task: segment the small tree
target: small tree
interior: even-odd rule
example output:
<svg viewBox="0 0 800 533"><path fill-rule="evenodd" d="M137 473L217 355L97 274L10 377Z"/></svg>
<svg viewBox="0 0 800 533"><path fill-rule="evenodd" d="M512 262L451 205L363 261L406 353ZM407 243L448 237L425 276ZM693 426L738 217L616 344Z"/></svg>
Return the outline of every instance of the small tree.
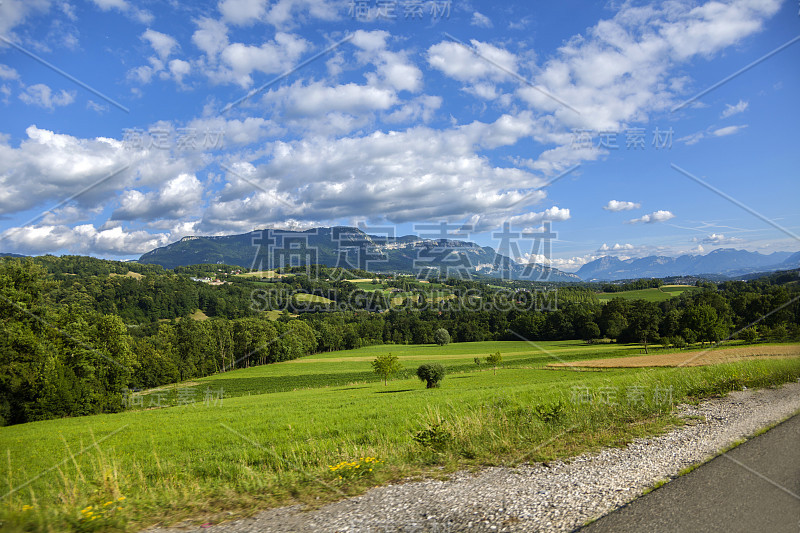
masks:
<svg viewBox="0 0 800 533"><path fill-rule="evenodd" d="M420 380L426 382L426 388L434 388L439 387L440 381L444 378L445 370L442 364L434 363L432 364L424 364L419 366L416 373Z"/></svg>
<svg viewBox="0 0 800 533"><path fill-rule="evenodd" d="M502 361L502 357L499 351L497 353L491 354L486 358L487 364L493 367L495 376L496 374L496 368L500 365Z"/></svg>
<svg viewBox="0 0 800 533"><path fill-rule="evenodd" d="M754 342L758 339L758 335L754 327L750 327L743 330L738 334L738 338L749 344Z"/></svg>
<svg viewBox="0 0 800 533"><path fill-rule="evenodd" d="M386 355L379 355L372 363L372 365L374 372L382 377L384 381L384 385L388 385L388 379L394 375L400 372L403 368L402 364L399 362L398 357L390 353Z"/></svg>
<svg viewBox="0 0 800 533"><path fill-rule="evenodd" d="M474 364L475 362L476 366L480 367L481 363L481 358L476 356L474 359Z"/></svg>
<svg viewBox="0 0 800 533"><path fill-rule="evenodd" d="M697 338L697 334L693 330L688 328L684 328L681 333L681 335L684 339L688 345L692 345L696 342Z"/></svg>
<svg viewBox="0 0 800 533"><path fill-rule="evenodd" d="M581 328L581 334L584 340L588 343L592 343L592 340L600 337L601 333L599 326L593 321L589 321L584 324Z"/></svg>
<svg viewBox="0 0 800 533"><path fill-rule="evenodd" d="M449 332L444 328L438 328L434 333L434 340L438 345L443 346L450 343L451 339Z"/></svg>

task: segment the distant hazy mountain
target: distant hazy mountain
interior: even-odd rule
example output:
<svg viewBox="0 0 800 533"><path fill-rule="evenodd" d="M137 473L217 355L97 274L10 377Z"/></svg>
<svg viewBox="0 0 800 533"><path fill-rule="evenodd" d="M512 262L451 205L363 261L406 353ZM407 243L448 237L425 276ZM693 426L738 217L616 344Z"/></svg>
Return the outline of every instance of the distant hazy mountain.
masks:
<svg viewBox="0 0 800 533"><path fill-rule="evenodd" d="M683 255L678 257L652 256L636 259L621 260L617 257L609 256L602 257L582 266L576 273L583 280L611 280L707 274L717 274L729 276L737 276L760 271L772 271L800 267L800 253L778 252L767 254L731 249L717 249L705 255Z"/></svg>
<svg viewBox="0 0 800 533"><path fill-rule="evenodd" d="M505 256L498 255L493 248L480 246L471 242L442 239L422 239L416 236L369 235L356 228L339 226L330 228L323 227L302 231L262 230L236 235L209 237L185 237L179 241L143 254L138 262L159 264L167 268L194 264L217 263L260 269L269 269L284 266L304 266L310 264L362 269L374 272L397 272L412 273L424 276L427 271L455 275L459 272L517 279L545 280L556 282L582 281L578 276L541 265L522 265Z"/></svg>
<svg viewBox="0 0 800 533"><path fill-rule="evenodd" d="M0 257L18 257L16 258L27 257L24 255L12 253L0 252Z"/></svg>
<svg viewBox="0 0 800 533"><path fill-rule="evenodd" d="M793 254L782 263L779 265L781 270L786 269L791 269L800 268L800 252L798 252Z"/></svg>

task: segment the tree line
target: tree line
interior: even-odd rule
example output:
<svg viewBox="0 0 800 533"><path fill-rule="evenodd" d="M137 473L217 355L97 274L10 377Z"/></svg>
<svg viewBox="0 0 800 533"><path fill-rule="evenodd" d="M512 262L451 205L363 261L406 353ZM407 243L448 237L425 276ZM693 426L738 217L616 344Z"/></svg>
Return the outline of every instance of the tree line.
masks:
<svg viewBox="0 0 800 533"><path fill-rule="evenodd" d="M295 317L284 311L276 321L252 309L249 297L250 283L238 282L215 287L189 281L184 276L143 265L141 280L121 275L124 263L68 258L65 266L50 258L45 261L12 258L0 260L0 424L5 425L57 417L121 411L126 389L148 388L245 367L289 360L309 354L379 344L430 344L441 341L439 330L446 330L451 341L599 339L650 344L657 342L678 345L721 341L740 329L742 338L780 340L800 338L800 302L794 300L800 293L796 275L780 274L752 281L706 284L702 288L659 303L615 298L603 306L583 287L558 288L557 306L543 309L527 306L522 288L499 294L486 283L457 280L446 281L453 297L422 308L383 308L379 312L355 309L333 312L307 312ZM224 300L224 312L206 312L213 318L203 321L187 318L191 312ZM289 289L319 287L299 274L279 283ZM349 294L358 289L346 281L333 281L328 284ZM102 269L120 268L115 277Z"/></svg>

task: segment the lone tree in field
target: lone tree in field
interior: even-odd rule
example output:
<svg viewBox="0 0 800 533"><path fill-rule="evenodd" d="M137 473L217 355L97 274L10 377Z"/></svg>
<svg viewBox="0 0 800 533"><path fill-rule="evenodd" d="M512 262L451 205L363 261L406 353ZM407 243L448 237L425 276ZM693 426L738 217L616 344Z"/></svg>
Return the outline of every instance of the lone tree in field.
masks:
<svg viewBox="0 0 800 533"><path fill-rule="evenodd" d="M593 340L600 337L601 333L599 326L593 321L590 321L583 324L580 329L581 335L587 343L592 343Z"/></svg>
<svg viewBox="0 0 800 533"><path fill-rule="evenodd" d="M419 366L416 373L420 380L426 382L426 388L434 388L439 387L440 381L444 378L445 370L442 364L434 363L432 364L424 364Z"/></svg>
<svg viewBox="0 0 800 533"><path fill-rule="evenodd" d="M497 367L502 363L502 357L499 351L497 353L491 354L486 358L487 364L493 367L495 376L496 374Z"/></svg>
<svg viewBox="0 0 800 533"><path fill-rule="evenodd" d="M398 357L390 353L386 355L379 355L372 363L374 372L382 377L384 381L384 385L387 385L389 378L398 373L403 369L403 365L399 362Z"/></svg>
<svg viewBox="0 0 800 533"><path fill-rule="evenodd" d="M434 340L438 345L442 346L446 345L450 343L451 339L449 332L444 328L438 328L434 334Z"/></svg>

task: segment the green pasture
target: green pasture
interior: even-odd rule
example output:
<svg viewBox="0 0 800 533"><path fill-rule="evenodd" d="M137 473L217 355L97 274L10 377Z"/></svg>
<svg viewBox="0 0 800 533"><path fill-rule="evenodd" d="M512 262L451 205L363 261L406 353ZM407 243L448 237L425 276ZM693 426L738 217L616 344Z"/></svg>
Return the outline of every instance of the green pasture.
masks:
<svg viewBox="0 0 800 533"><path fill-rule="evenodd" d="M625 345L610 344L590 346L581 341L484 341L486 342L452 343L444 346L432 345L379 345L350 350L317 354L278 364L257 366L218 374L185 383L162 387L152 392L137 395L136 408L144 408L185 403L192 399L201 402L209 395L218 395L221 391L225 398L290 391L300 389L340 386L378 382L380 378L372 371L371 362L379 355L390 353L397 355L405 370L405 375L411 377L419 365L428 362L441 362L450 373L478 370L487 367L475 365L474 358L478 357L483 361L490 353L501 352L504 367L527 366L541 368L550 363L583 359L641 354L641 346L637 344Z"/></svg>
<svg viewBox="0 0 800 533"><path fill-rule="evenodd" d="M0 527L5 531L81 531L134 530L161 522L170 524L188 517L200 524L247 514L259 508L296 503L315 505L364 491L371 486L416 476L442 475L459 468L495 464L511 464L565 457L661 431L678 422L672 415L673 406L680 401L740 388L772 385L800 378L800 358L736 363L684 369L622 369L594 371L543 368L548 362L639 353L639 346L591 346L575 341L555 342L489 342L426 346L377 346L310 356L303 359L220 374L178 387L226 391L221 399L213 395L193 404L39 422L0 428L0 481ZM370 371L371 358L387 352L395 353L408 371L423 362L440 362L450 370L438 389L426 389L413 375L396 379L384 386ZM366 456L378 459L373 471L334 472L330 467L345 461L360 465ZM506 365L497 369L474 365L473 358L500 351Z"/></svg>
<svg viewBox="0 0 800 533"><path fill-rule="evenodd" d="M670 286L663 286L659 288L652 288L626 291L611 293L596 293L598 300L603 303L615 298L622 298L630 300L635 300L640 299L653 302L658 302L667 300L673 297L677 297L684 292L694 290L695 287L684 285L672 285Z"/></svg>

